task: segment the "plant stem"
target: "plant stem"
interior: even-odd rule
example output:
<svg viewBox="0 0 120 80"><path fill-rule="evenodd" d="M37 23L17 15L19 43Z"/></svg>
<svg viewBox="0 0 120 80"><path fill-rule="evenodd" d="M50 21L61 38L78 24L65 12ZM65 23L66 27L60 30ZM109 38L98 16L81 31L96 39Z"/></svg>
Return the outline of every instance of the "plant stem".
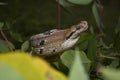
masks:
<svg viewBox="0 0 120 80"><path fill-rule="evenodd" d="M6 36L2 30L1 31L0 30L1 34L5 41L8 46L9 50L12 51L13 51L13 50Z"/></svg>

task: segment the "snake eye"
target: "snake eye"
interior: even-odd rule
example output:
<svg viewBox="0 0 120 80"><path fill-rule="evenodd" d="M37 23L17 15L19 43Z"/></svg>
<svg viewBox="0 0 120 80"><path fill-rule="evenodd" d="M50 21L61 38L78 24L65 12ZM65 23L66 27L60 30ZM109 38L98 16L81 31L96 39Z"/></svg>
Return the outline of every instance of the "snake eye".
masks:
<svg viewBox="0 0 120 80"><path fill-rule="evenodd" d="M80 28L80 26L76 26L76 30L79 30Z"/></svg>

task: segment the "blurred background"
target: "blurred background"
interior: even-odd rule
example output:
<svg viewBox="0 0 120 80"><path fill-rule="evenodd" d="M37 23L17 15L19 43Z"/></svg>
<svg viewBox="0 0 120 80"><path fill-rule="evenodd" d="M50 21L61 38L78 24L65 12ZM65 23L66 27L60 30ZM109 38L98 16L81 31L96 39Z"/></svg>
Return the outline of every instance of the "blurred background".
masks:
<svg viewBox="0 0 120 80"><path fill-rule="evenodd" d="M0 0L0 21L5 24L4 25L3 29L10 41L14 44L16 48L20 48L21 42L22 44L25 40L29 39L29 37L35 34L43 32L51 29L58 28L58 2L55 0L35 0L37 1L31 0L23 0L25 1L17 0ZM61 8L60 12L61 16L61 29L68 28L72 25L77 23L83 20L85 20L89 22L89 28L91 28L93 29L95 33L99 33L99 29L94 15L95 15L93 9L93 5L94 5L96 1L94 0L88 0L88 3L80 3L79 0L76 0L76 2L72 2L72 0L60 0ZM109 44L112 42L115 36L115 29L117 29L120 13L120 1L118 0L100 0L102 9L100 16L102 20L102 28L104 32L105 36L104 38L106 43Z"/></svg>

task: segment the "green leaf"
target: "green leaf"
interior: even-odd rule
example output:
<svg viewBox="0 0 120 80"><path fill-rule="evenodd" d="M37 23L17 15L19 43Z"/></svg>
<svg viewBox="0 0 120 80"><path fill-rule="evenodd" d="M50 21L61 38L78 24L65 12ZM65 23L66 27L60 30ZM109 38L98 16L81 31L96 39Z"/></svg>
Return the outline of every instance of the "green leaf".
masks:
<svg viewBox="0 0 120 80"><path fill-rule="evenodd" d="M80 52L76 50L75 52L76 56L75 54L75 59L72 66L69 76L68 80L89 80L88 77L88 76L85 71L79 56L80 56L79 53Z"/></svg>
<svg viewBox="0 0 120 80"><path fill-rule="evenodd" d="M4 25L4 23L2 22L0 22L0 31Z"/></svg>
<svg viewBox="0 0 120 80"><path fill-rule="evenodd" d="M7 5L7 3L1 2L0 1L0 5Z"/></svg>
<svg viewBox="0 0 120 80"><path fill-rule="evenodd" d="M115 28L115 32L116 34L120 32L120 17L119 15L117 26Z"/></svg>
<svg viewBox="0 0 120 80"><path fill-rule="evenodd" d="M100 71L101 72L103 77L104 77L104 80L120 80L120 70L116 70L108 68L107 69L105 68L101 68Z"/></svg>
<svg viewBox="0 0 120 80"><path fill-rule="evenodd" d="M72 4L71 4L65 0L60 0L60 5L62 5L64 7L70 7L74 5ZM57 0L56 0L57 2L59 1Z"/></svg>
<svg viewBox="0 0 120 80"><path fill-rule="evenodd" d="M21 49L23 51L27 51L28 50L30 45L28 40L26 41L22 44Z"/></svg>
<svg viewBox="0 0 120 80"><path fill-rule="evenodd" d="M97 46L97 36L95 35L91 35L90 40L89 38L88 48L87 55L90 60L95 61L96 54Z"/></svg>
<svg viewBox="0 0 120 80"><path fill-rule="evenodd" d="M80 50L86 50L88 46L88 42L90 35L89 33L83 33L80 37L80 38L77 43L77 48L78 46Z"/></svg>
<svg viewBox="0 0 120 80"><path fill-rule="evenodd" d="M88 3L92 2L92 0L67 0L70 2L74 4L78 4L83 5L90 4Z"/></svg>
<svg viewBox="0 0 120 80"><path fill-rule="evenodd" d="M13 33L11 30L10 33L11 35L16 41L23 42L21 34L17 33Z"/></svg>
<svg viewBox="0 0 120 80"><path fill-rule="evenodd" d="M82 43L77 44L77 47L81 50L86 50L88 46L88 40L85 40L87 41L83 41Z"/></svg>
<svg viewBox="0 0 120 80"><path fill-rule="evenodd" d="M87 57L85 52L81 51L79 51L80 57L84 66L86 71L88 72L90 68L91 64L91 62Z"/></svg>
<svg viewBox="0 0 120 80"><path fill-rule="evenodd" d="M0 61L0 80L24 80L22 76L12 68L6 64L5 63L1 63Z"/></svg>
<svg viewBox="0 0 120 80"><path fill-rule="evenodd" d="M64 65L68 67L70 70L71 68L71 67L75 58L75 51L71 50L67 50L69 51L65 51L61 56L61 59ZM91 65L91 61L87 58L86 54L82 51L77 50L80 56L79 57L81 58L82 62L85 67L86 71L89 71L89 69Z"/></svg>
<svg viewBox="0 0 120 80"><path fill-rule="evenodd" d="M89 28L91 34L95 34L94 27L91 25Z"/></svg>
<svg viewBox="0 0 120 80"><path fill-rule="evenodd" d="M108 66L111 68L117 68L119 66L119 62L120 60L118 59L114 59L110 65Z"/></svg>
<svg viewBox="0 0 120 80"><path fill-rule="evenodd" d="M8 52L9 50L8 46L4 40L0 39L0 52ZM14 49L15 49L14 45L10 42L9 43L11 48Z"/></svg>
<svg viewBox="0 0 120 80"><path fill-rule="evenodd" d="M82 35L80 37L79 41L76 43L78 44L83 42L87 40L88 40L91 35L88 33L82 33Z"/></svg>
<svg viewBox="0 0 120 80"><path fill-rule="evenodd" d="M99 25L99 15L97 7L97 3L95 1L92 7L92 11L96 21L97 25L98 27Z"/></svg>
<svg viewBox="0 0 120 80"><path fill-rule="evenodd" d="M75 54L76 53L72 50L67 50L69 51L65 51L60 57L64 65L68 67L70 69L73 63L74 58Z"/></svg>

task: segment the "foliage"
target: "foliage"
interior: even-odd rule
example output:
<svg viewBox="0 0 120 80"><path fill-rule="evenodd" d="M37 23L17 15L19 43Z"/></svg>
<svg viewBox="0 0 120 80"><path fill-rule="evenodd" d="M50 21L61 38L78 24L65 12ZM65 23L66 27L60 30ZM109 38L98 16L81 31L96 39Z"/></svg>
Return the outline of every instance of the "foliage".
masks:
<svg viewBox="0 0 120 80"><path fill-rule="evenodd" d="M61 57L62 63L70 69L71 69L71 67L75 58L76 53L75 55L75 53L78 52L78 54L79 54L83 64L87 71L89 71L91 65L91 61L87 58L86 54L82 51L76 50L77 51L71 50L67 51L66 50L63 54L62 56L61 54Z"/></svg>
<svg viewBox="0 0 120 80"><path fill-rule="evenodd" d="M52 66L53 67L67 75L70 80L74 79L75 80L88 80L87 76L92 80L118 80L120 77L119 75L120 71L120 37L120 7L119 5L120 1L118 0L60 0L61 8L61 27L62 29L67 28L72 25L84 20L88 21L89 25L89 28L87 32L82 33L80 38L75 47L71 49L66 51L61 55L59 59L54 62L49 61L49 62ZM13 50L17 50L25 52L30 52L30 48L29 39L32 35L46 31L52 29L57 28L58 23L56 22L58 21L57 6L59 0L35 0L37 1L29 0L23 0L25 1L17 0L10 1L10 0L0 1L0 28L1 34L0 39L0 54L4 52L9 52L10 50L9 45ZM46 63L44 64L46 65L42 67L48 68L48 64L42 60L43 61L39 63L39 62L38 58L27 57L26 53L22 54L7 54L3 53L5 54L0 55L0 59L7 63L8 64L0 63L0 76L7 75L8 77L9 78L13 80L17 78L19 80L23 80L24 77L19 72L24 73L24 76L26 77L25 75L29 75L29 72L21 72L24 70L29 69L30 71L34 70L32 76L38 78L38 74L39 75L44 78L45 77L41 75L43 70L40 65ZM54 72L47 76L51 78L51 75L56 75L56 70L55 72L52 68L53 71ZM16 64L16 60L18 64L19 62L21 67L14 67L19 65L16 65ZM8 41L8 42L4 39L5 35L7 37ZM3 36L2 32L5 32ZM24 78L29 80L30 76L29 78ZM12 76L15 75L15 77ZM22 63L27 63L25 64ZM103 67L100 66L105 66ZM7 73L9 72L10 74Z"/></svg>
<svg viewBox="0 0 120 80"><path fill-rule="evenodd" d="M70 2L75 4L79 4L80 6L80 4L84 5L89 3L93 0L67 0Z"/></svg>
<svg viewBox="0 0 120 80"><path fill-rule="evenodd" d="M8 52L9 50L8 46L4 40L0 39L0 52ZM12 49L15 49L15 47L10 41L9 43Z"/></svg>
<svg viewBox="0 0 120 80"><path fill-rule="evenodd" d="M120 71L114 70L115 69L106 68L108 69L104 68L101 68L101 73L102 73L104 78L106 79L104 80L119 80L120 78L119 79L120 73Z"/></svg>
<svg viewBox="0 0 120 80"><path fill-rule="evenodd" d="M61 73L57 71L51 67L43 60L36 57L36 58L31 56L31 55L21 52L13 52L5 54L0 54L0 80L8 80L7 78L9 78L9 80L51 80L51 79L56 80L67 80L65 76Z"/></svg>
<svg viewBox="0 0 120 80"><path fill-rule="evenodd" d="M75 59L73 65L71 69L71 71L69 75L69 80L88 80L88 77L85 71L83 65L82 67L82 63L79 57L79 51L76 50L75 52L76 54L75 55ZM82 53L81 52L81 54L82 54ZM82 59L82 56L81 57Z"/></svg>

